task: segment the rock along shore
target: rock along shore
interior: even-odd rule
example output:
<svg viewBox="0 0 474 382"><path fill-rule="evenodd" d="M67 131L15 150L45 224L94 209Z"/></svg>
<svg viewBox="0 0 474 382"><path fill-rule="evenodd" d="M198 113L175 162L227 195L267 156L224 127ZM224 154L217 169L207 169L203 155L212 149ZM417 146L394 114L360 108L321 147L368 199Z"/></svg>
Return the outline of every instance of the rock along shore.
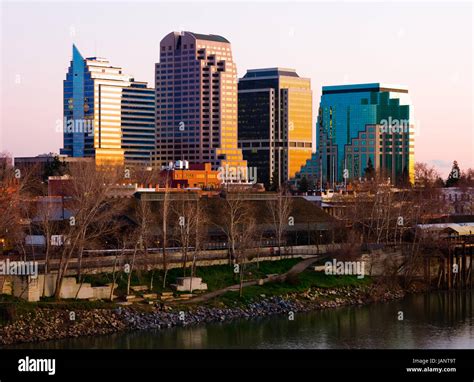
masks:
<svg viewBox="0 0 474 382"><path fill-rule="evenodd" d="M74 320L71 320L70 310L58 308L47 308L39 307L32 311L21 316L13 322L0 327L0 345L8 345L25 342L36 342L74 337L104 335L122 331L157 329L161 329L207 323L228 321L236 319L249 319L265 316L302 312L353 305L363 305L378 301L388 301L404 297L407 291L399 289L391 290L385 287L381 290L365 286L345 287L328 289L324 288L312 288L302 293L291 293L283 296L261 297L244 305L227 306L217 307L205 305L167 308L163 309L157 307L147 310L132 306L120 307L108 309L79 309L74 311Z"/></svg>

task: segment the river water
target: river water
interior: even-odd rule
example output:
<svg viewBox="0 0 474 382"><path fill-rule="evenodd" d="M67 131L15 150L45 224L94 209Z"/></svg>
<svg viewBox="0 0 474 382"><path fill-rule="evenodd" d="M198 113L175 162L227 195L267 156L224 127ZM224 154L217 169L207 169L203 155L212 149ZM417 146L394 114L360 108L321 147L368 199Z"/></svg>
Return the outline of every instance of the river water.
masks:
<svg viewBox="0 0 474 382"><path fill-rule="evenodd" d="M178 328L120 333L106 336L88 337L38 343L17 345L16 348L42 348L46 349L93 348L112 349L116 348L165 349L175 348L184 349L222 348L283 349L334 349L357 348L396 349L414 348L423 349L474 348L474 317L473 313L474 291L458 292L434 292L427 294L411 295L401 300L356 307L345 307L298 314L291 320L286 316L278 316Z"/></svg>

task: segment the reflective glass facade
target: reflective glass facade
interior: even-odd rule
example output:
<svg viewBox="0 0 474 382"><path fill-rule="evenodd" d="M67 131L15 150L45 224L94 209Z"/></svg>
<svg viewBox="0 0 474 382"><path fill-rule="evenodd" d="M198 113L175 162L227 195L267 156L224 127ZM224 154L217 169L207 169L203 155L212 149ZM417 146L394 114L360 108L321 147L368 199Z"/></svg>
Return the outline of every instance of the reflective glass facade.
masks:
<svg viewBox="0 0 474 382"><path fill-rule="evenodd" d="M69 69L63 84L64 90L63 104L64 124L64 147L60 153L73 157L93 156L93 134L89 123L93 121L94 110L93 95L93 82L85 65L85 61L81 54L75 46L73 46L72 59Z"/></svg>
<svg viewBox="0 0 474 382"><path fill-rule="evenodd" d="M390 178L393 183L404 177L412 181L414 176L414 114L407 88L373 83L369 84L334 86L323 87L317 122L317 151L299 173L299 178L306 176L331 187L344 181L343 173L346 169L347 180L363 177L370 158L376 170ZM397 128L403 125L403 129Z"/></svg>
<svg viewBox="0 0 474 382"><path fill-rule="evenodd" d="M156 139L155 132L155 88L147 88L147 83L143 82L132 82L130 87L122 88L121 113L122 139L122 147L125 151L125 163L138 165L147 164L151 165L155 151L155 143Z"/></svg>
<svg viewBox="0 0 474 382"><path fill-rule="evenodd" d="M309 79L299 77L294 69L276 68L249 70L244 77L239 80L239 146L250 166L257 167L257 173L258 181L268 186L271 182L274 175L279 177L274 182L282 183L292 178L311 155L312 149L312 94Z"/></svg>
<svg viewBox="0 0 474 382"><path fill-rule="evenodd" d="M150 153L154 148L155 141L154 128L154 90L146 87L146 83L135 82L131 76L122 73L122 68L113 66L105 59L97 57L83 58L77 48L73 45L73 57L64 84L64 146L60 153L73 157L94 157L98 165L105 164L121 164L125 162L136 163L142 161L146 164L150 164Z"/></svg>
<svg viewBox="0 0 474 382"><path fill-rule="evenodd" d="M239 101L238 105L239 115L239 146L242 150L244 158L249 165L257 168L257 178L258 182L263 183L268 187L270 184L274 169L273 160L275 154L270 149L270 144L273 140L274 128L276 122L275 107L275 89L271 88L262 88L264 89L239 90Z"/></svg>

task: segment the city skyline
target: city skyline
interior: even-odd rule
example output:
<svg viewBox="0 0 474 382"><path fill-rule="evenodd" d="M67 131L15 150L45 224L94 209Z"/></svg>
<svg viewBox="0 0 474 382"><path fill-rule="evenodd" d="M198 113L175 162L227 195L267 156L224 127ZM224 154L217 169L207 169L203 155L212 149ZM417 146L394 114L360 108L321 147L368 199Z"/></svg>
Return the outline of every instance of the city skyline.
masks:
<svg viewBox="0 0 474 382"><path fill-rule="evenodd" d="M62 119L62 83L70 58L70 47L74 41L85 56L100 56L120 65L131 75L152 85L154 64L159 61L159 41L172 30L192 30L199 33L223 35L231 42L239 79L250 69L281 66L295 68L301 76L311 78L313 94L313 135L316 128L315 122L322 86L377 82L401 83L409 88L416 114L416 160L436 165L445 177L455 159L462 168L473 167L472 136L472 49L464 45L472 23L472 7L468 4L449 5L436 3L432 6L405 4L296 4L289 10L276 4L270 8L257 4L212 4L209 15L213 25L203 24L203 10L195 4L180 8L179 18L164 17L168 13L172 14L173 5L161 3L145 4L135 9L121 3L95 26L82 23L83 9L68 13L64 4L55 4L57 23L41 29L38 23L49 6L42 6L10 3L3 5L2 22L4 60L2 67L2 128L0 134L0 151L9 151L15 156L31 156L50 151L59 152L62 142L62 133L57 132L57 121ZM138 12L146 19L153 9L162 11L162 22L152 26L145 22L133 23L135 35L123 39L123 34L113 17L123 21L126 13ZM364 25L358 25L355 17L346 16L352 12L336 13L343 8L354 9L354 16L366 11L375 16L366 18ZM338 34L323 34L331 20L347 26ZM440 31L439 23L455 14L458 22ZM21 34L10 20L15 20L20 13L26 22ZM243 15L249 18L248 28L240 29L239 19ZM264 13L269 18L260 26L251 23ZM312 9L316 26L298 20L307 18ZM424 20L423 29L412 22L422 15ZM90 4L102 16L103 5ZM387 42L383 49L376 43L381 39ZM446 128L456 130L456 134L446 134ZM235 15L227 20L223 16L229 14ZM24 135L32 138L26 142ZM327 42L329 36L334 43Z"/></svg>
<svg viewBox="0 0 474 382"><path fill-rule="evenodd" d="M474 0L219 0L72 0L0 0L0 345L7 353L0 363L0 381L22 377L121 377L139 373L190 372L189 377L216 375L221 369L297 374L304 369L316 370L317 375L380 379L390 375L458 379L474 375L474 292Z"/></svg>

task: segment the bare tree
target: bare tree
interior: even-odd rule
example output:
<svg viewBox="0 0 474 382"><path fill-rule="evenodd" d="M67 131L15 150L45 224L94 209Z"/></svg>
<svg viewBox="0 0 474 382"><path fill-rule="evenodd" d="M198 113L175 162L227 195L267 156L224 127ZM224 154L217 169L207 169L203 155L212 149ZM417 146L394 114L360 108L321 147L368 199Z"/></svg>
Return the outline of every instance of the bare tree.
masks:
<svg viewBox="0 0 474 382"><path fill-rule="evenodd" d="M151 188L156 187L160 182L160 170L156 167L152 167L137 166L130 168L126 168L125 171L127 171L130 181L137 184L142 187L146 187Z"/></svg>
<svg viewBox="0 0 474 382"><path fill-rule="evenodd" d="M424 224L439 216L445 208L441 196L441 190L437 184L438 175L434 169L419 163L416 168L417 187L395 188L382 178L378 177L371 182L355 185L355 192L351 195L338 196L340 202L345 206L343 217L355 235L359 235L361 243L394 244L401 250L405 260L400 268L403 272L405 281L407 285L411 282L422 264L421 260L427 244L420 237L417 228L419 224Z"/></svg>
<svg viewBox="0 0 474 382"><path fill-rule="evenodd" d="M406 192L402 190L394 189L386 180L379 178L375 179L360 186L355 185L355 193L348 195L335 195L334 201L344 206L343 211L342 219L346 221L347 226L358 232L361 242L383 243L387 243L393 240L397 233L398 226L400 225L400 210L404 208L405 201L403 199Z"/></svg>
<svg viewBox="0 0 474 382"><path fill-rule="evenodd" d="M109 299L110 301L114 301L113 300L114 294L113 296L115 284L118 276L118 274L116 270L119 256L119 252L116 252L114 259L114 264L112 272L112 281L110 290ZM122 257L124 253L125 247L122 247L120 254L120 257Z"/></svg>
<svg viewBox="0 0 474 382"><path fill-rule="evenodd" d="M236 260L236 247L238 243L240 232L248 221L251 212L249 204L244 198L244 194L240 192L236 192L232 193L227 193L223 204L222 213L220 217L218 225L227 238L229 255L229 264Z"/></svg>
<svg viewBox="0 0 474 382"><path fill-rule="evenodd" d="M78 272L80 272L85 245L106 235L116 229L116 222L115 218L121 211L122 200L118 198L110 198L111 187L115 185L120 177L115 169L96 168L94 163L83 163L75 166L71 173L71 191L72 195L65 207L72 213L68 224L63 235L63 244L60 250L58 276L56 281L55 298L59 300L63 280L68 270L71 259L76 255L78 262Z"/></svg>
<svg viewBox="0 0 474 382"><path fill-rule="evenodd" d="M415 162L415 185L418 187L431 187L435 186L437 181L441 177L439 172L432 166L431 167L427 164L422 162Z"/></svg>
<svg viewBox="0 0 474 382"><path fill-rule="evenodd" d="M244 279L246 272L246 267L248 263L251 260L253 252L256 250L255 238L256 240L256 226L255 217L248 215L245 219L245 224L241 225L237 231L236 238L236 264L238 265L239 277L239 294L241 298L243 294Z"/></svg>
<svg viewBox="0 0 474 382"><path fill-rule="evenodd" d="M20 250L24 258L26 256L25 237L28 230L31 234L32 222L32 218L35 214L35 189L38 188L37 183L40 181L34 177L36 167L21 170L12 166L12 158L6 153L0 153L0 239L2 242L2 247L9 250Z"/></svg>
<svg viewBox="0 0 474 382"><path fill-rule="evenodd" d="M135 268L137 253L143 253L146 259L148 253L148 247L152 239L151 231L152 221L152 214L149 202L140 199L136 208L136 226L132 233L131 240L133 244L132 260L129 269L127 280L127 295L130 295L131 276Z"/></svg>
<svg viewBox="0 0 474 382"><path fill-rule="evenodd" d="M282 242L289 224L290 215L292 207L292 200L290 195L282 187L278 192L275 199L267 201L267 206L270 213L271 221L275 234L277 240L278 252L281 255Z"/></svg>
<svg viewBox="0 0 474 382"><path fill-rule="evenodd" d="M468 170L463 170L461 175L459 183L460 187L465 188L474 186L474 169L470 168L466 169Z"/></svg>
<svg viewBox="0 0 474 382"><path fill-rule="evenodd" d="M171 203L169 188L168 183L166 180L164 196L162 204L161 217L162 224L161 228L162 234L162 254L164 275L163 278L163 283L162 287L164 288L166 287L166 283L168 271L167 247L168 237L168 223L170 211L170 201Z"/></svg>
<svg viewBox="0 0 474 382"><path fill-rule="evenodd" d="M191 277L195 277L197 260L200 254L204 247L204 243L206 239L208 231L208 217L205 210L202 202L199 197L195 202L195 213L194 218L195 222L194 226L195 230L194 235L194 247L192 263L191 270ZM192 292L192 278L191 280L190 287Z"/></svg>
<svg viewBox="0 0 474 382"><path fill-rule="evenodd" d="M445 210L446 206L442 198L440 197L441 189L432 183L428 183L424 188L414 190L407 195L402 215L406 226L411 234L409 243L406 247L406 259L401 268L403 267L405 284L409 286L413 279L419 272L422 265L422 259L427 250L431 251L432 243L421 235L418 226L426 224L432 219L438 217Z"/></svg>
<svg viewBox="0 0 474 382"><path fill-rule="evenodd" d="M174 218L176 229L174 230L175 234L175 239L180 246L183 260L182 266L183 268L183 275L185 278L189 253L192 247L194 265L195 263L196 252L200 250L203 231L202 226L204 222L203 210L202 210L199 197L195 200L189 199L185 193L179 199L174 202L173 206ZM193 268L191 268L191 277L193 272Z"/></svg>
<svg viewBox="0 0 474 382"><path fill-rule="evenodd" d="M61 215L59 222L57 219L56 212L55 214L56 209L54 204L48 196L42 202L38 212L38 217L40 221L40 226L42 230L43 234L45 238L45 247L44 254L45 258L44 267L44 274L45 280L43 284L42 296L45 296L47 282L46 281L46 277L48 276L50 269L50 261L52 254L53 250L55 246L53 242L53 235L61 231L62 217Z"/></svg>

